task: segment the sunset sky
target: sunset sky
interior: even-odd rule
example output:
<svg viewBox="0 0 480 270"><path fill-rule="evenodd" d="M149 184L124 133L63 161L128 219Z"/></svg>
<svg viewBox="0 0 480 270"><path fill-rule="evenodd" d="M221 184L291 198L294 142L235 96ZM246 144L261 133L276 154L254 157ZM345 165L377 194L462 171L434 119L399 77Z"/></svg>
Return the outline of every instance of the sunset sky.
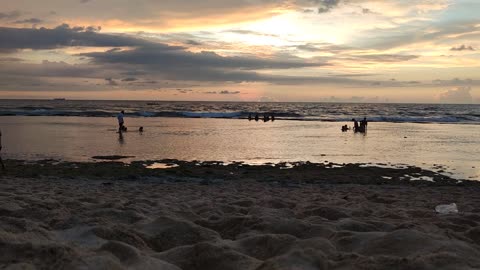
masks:
<svg viewBox="0 0 480 270"><path fill-rule="evenodd" d="M480 103L480 0L372 0L212 0L208 1L186 0L30 0L21 1L0 0L0 98L48 98L91 99L272 101L383 102L401 102Z"/></svg>

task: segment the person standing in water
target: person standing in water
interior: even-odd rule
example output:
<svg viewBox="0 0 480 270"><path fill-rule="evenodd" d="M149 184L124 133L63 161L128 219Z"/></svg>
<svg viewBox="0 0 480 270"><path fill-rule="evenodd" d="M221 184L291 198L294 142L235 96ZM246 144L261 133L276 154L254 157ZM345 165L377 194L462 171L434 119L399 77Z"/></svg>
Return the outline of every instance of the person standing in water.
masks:
<svg viewBox="0 0 480 270"><path fill-rule="evenodd" d="M1 166L3 171L7 170L6 169L5 166L1 157L2 144L1 142L2 134L0 129L0 164Z"/></svg>
<svg viewBox="0 0 480 270"><path fill-rule="evenodd" d="M119 132L120 132L124 131L125 127L124 126L124 110L122 110L117 116L119 127L118 133Z"/></svg>
<svg viewBox="0 0 480 270"><path fill-rule="evenodd" d="M268 122L270 119L268 115L266 114L265 113L263 120L264 122Z"/></svg>
<svg viewBox="0 0 480 270"><path fill-rule="evenodd" d="M368 122L365 116L363 120L362 123L363 121L363 127L365 133L367 130Z"/></svg>
<svg viewBox="0 0 480 270"><path fill-rule="evenodd" d="M360 130L359 129L359 125L358 121L355 120L357 119L352 119L352 120L354 123L354 130L353 128L354 132L359 132Z"/></svg>

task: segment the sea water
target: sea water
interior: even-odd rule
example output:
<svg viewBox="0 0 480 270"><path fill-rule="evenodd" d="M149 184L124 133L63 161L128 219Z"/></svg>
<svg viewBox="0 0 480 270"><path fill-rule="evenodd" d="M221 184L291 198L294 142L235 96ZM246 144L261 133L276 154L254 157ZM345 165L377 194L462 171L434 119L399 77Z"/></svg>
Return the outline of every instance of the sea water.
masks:
<svg viewBox="0 0 480 270"><path fill-rule="evenodd" d="M178 102L156 101L89 101L67 100L0 100L0 116L74 116L97 117L113 117L121 110L125 110L127 117L160 117L193 118L227 118L232 119L247 118L249 114L274 114L277 120L326 121L348 121L354 118L368 117L370 121L382 122L429 123L457 123L480 124L480 105L428 104L381 104L373 103L369 104L347 103L271 103L249 102Z"/></svg>
<svg viewBox="0 0 480 270"><path fill-rule="evenodd" d="M480 106L466 105L344 104L320 104L326 115L316 115L315 118L328 120L311 120L315 104L268 104L239 104L249 109L242 109L239 117L210 118L216 114L231 114L236 105L229 103L204 103L195 102L189 107L187 102L151 106L170 106L169 110L196 112L204 118L193 118L185 116L147 117L134 116L134 111L141 111L143 102L112 102L82 101L72 101L72 108L59 101L21 102L12 105L7 101L2 101L3 111L19 110L19 103L24 102L23 115L0 116L0 127L3 133L3 158L32 160L49 158L74 161L93 161L92 156L113 155L134 156L128 160L174 159L212 161L243 161L256 164L264 162L301 161L347 163L369 163L383 166L412 165L428 169L435 169L462 179L480 179L480 127L477 114ZM352 125L347 120L353 117L362 119L364 115L377 121L370 121L366 134L339 131L343 124ZM275 122L249 121L241 116L255 109L260 113L274 111L277 117ZM116 112L123 108L128 112L124 122L130 131L122 134L117 133ZM82 112L84 116L56 116L60 110L62 115L67 115L66 111L79 111L86 110L104 111L106 116ZM289 119L284 112L282 120L280 106L294 108L298 115ZM403 116L403 122L378 121L379 115L398 119ZM24 116L29 111L42 110L41 116ZM51 116L45 116L45 111L56 111ZM412 120L414 116L423 121L404 121L408 118ZM143 134L137 131L140 126L145 127ZM427 109L438 114L421 112ZM288 115L292 116L292 109L288 109ZM298 121L310 117L309 121ZM427 118L437 120L427 122Z"/></svg>

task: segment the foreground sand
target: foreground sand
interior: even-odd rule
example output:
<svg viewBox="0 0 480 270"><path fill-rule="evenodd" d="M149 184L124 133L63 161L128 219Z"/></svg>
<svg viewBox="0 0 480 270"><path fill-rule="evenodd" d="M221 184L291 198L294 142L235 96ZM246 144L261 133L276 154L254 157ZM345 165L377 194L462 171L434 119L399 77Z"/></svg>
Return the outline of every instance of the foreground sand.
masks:
<svg viewBox="0 0 480 270"><path fill-rule="evenodd" d="M108 177L85 169L86 174L74 173L68 178L63 172L72 166L76 168L81 165L51 165L22 165L18 162L10 162L11 172L0 178L0 268L13 269L144 269L187 270L202 269L217 270L317 269L480 269L480 186L474 183L457 185L451 179L440 185L421 181L414 184L393 182L356 183L355 179L362 178L353 167L349 170L324 172L325 168L306 168L295 171L267 168L246 168L237 178L238 170L225 171L224 167L212 166L188 167L188 176L181 175L187 168L171 169L170 174L160 169L157 176L118 177L115 173ZM440 216L434 212L435 205L456 202L461 213ZM332 181L295 181L286 179L295 175L307 179L323 178L323 173L340 178L342 185ZM31 175L32 166L48 167L46 175ZM374 168L379 179L386 174L395 177L396 171ZM113 164L94 165L99 171L119 165Z"/></svg>

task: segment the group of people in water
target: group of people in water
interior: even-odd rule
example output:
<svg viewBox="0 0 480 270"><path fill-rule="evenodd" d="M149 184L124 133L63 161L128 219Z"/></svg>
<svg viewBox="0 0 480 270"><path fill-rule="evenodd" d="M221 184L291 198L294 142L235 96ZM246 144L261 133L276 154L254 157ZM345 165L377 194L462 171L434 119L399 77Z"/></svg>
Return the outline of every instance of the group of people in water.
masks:
<svg viewBox="0 0 480 270"><path fill-rule="evenodd" d="M264 114L263 119L264 122L273 121L271 122L275 121L275 116L273 114L269 115L268 114ZM248 117L248 120L251 121L253 120L258 121L260 120L259 114L257 112L253 118L251 112Z"/></svg>
<svg viewBox="0 0 480 270"><path fill-rule="evenodd" d="M353 130L356 134L358 132L362 133L366 133L368 124L366 117L363 118L365 119L358 121L355 118L351 120L355 123L354 124ZM351 129L347 126L349 125L343 125L341 129L342 132L346 132Z"/></svg>
<svg viewBox="0 0 480 270"><path fill-rule="evenodd" d="M356 119L352 119L353 123L354 123L353 130L356 134L357 132L362 133L366 133L368 124L366 117L364 117L363 120L357 121ZM125 113L123 109L117 116L119 126L118 131L118 133L126 132L127 128L124 124L124 115ZM275 116L272 114L264 114L263 117L263 121L266 122L271 121L275 121ZM258 121L260 120L260 116L257 112L253 117L251 113L248 116L248 120L251 121L253 120ZM341 129L342 132L347 132L351 128L347 126L349 125L343 125ZM142 132L144 131L143 127L139 127L138 131ZM0 133L0 151L1 149L1 131ZM1 159L0 157L0 161L1 163ZM2 165L3 167L3 162Z"/></svg>

